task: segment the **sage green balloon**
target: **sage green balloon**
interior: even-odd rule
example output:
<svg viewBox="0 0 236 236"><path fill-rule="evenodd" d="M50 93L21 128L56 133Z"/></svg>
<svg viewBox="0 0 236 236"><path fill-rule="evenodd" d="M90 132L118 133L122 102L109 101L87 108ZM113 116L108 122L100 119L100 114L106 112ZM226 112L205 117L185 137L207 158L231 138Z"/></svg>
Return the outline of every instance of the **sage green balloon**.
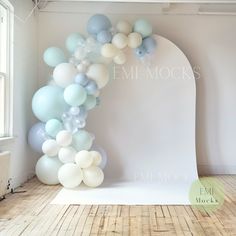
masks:
<svg viewBox="0 0 236 236"><path fill-rule="evenodd" d="M143 19L138 19L134 24L134 32L136 32L141 34L143 38L150 36L152 33L152 26L147 20Z"/></svg>
<svg viewBox="0 0 236 236"><path fill-rule="evenodd" d="M87 110L93 109L96 105L96 97L92 95L88 95L86 100L85 101L83 105Z"/></svg>
<svg viewBox="0 0 236 236"><path fill-rule="evenodd" d="M52 119L48 121L45 126L46 133L52 137L54 137L55 138L58 133L62 130L63 130L63 124L57 119Z"/></svg>
<svg viewBox="0 0 236 236"><path fill-rule="evenodd" d="M91 147L93 142L93 138L91 134L84 130L80 130L76 132L73 136L72 146L78 151L87 150L89 150Z"/></svg>

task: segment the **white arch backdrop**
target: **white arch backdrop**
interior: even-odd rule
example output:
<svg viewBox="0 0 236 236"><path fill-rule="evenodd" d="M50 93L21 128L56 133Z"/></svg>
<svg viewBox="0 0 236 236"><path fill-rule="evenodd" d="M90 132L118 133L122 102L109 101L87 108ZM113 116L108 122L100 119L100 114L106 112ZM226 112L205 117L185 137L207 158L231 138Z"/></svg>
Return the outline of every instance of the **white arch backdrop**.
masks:
<svg viewBox="0 0 236 236"><path fill-rule="evenodd" d="M149 62L143 63L133 55L133 51L127 51L129 58L124 67L115 67L116 77L103 91L101 96L102 102L100 108L92 111L88 119L88 130L93 132L96 136L96 141L106 148L109 157L108 164L105 170L105 183L99 188L86 190L82 188L70 190L66 189L61 190L52 203L61 204L189 204L188 194L191 183L198 178L197 172L195 148L195 108L196 96L194 75L190 63L184 54L175 44L160 36L156 36L158 47Z"/></svg>

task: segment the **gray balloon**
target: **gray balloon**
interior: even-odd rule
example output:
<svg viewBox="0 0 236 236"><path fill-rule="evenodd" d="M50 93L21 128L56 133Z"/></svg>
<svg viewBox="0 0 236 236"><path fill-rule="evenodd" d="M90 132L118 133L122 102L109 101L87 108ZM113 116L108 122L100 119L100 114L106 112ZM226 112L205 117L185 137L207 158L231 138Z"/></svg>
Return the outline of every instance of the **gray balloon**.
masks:
<svg viewBox="0 0 236 236"><path fill-rule="evenodd" d="M42 144L49 138L47 134L46 135L45 127L45 123L39 122L35 124L31 127L31 128L28 134L28 142L32 149L39 153L42 153Z"/></svg>

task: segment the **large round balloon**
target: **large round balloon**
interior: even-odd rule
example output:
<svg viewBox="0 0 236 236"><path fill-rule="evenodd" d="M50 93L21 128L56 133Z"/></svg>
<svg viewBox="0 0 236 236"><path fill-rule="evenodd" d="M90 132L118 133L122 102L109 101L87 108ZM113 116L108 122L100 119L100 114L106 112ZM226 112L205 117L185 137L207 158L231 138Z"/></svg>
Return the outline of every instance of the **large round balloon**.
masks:
<svg viewBox="0 0 236 236"><path fill-rule="evenodd" d="M85 40L83 36L81 34L77 33L72 33L74 34L69 35L66 40L66 48L67 48L69 52L73 53L77 48L78 46L82 46L85 42Z"/></svg>
<svg viewBox="0 0 236 236"><path fill-rule="evenodd" d="M60 88L56 86L45 86L38 90L35 94L32 101L32 108L33 112L38 119L44 122L46 122L51 119L56 118L56 119L60 119L62 114L67 108L68 107L64 100L63 95L63 90Z"/></svg>
<svg viewBox="0 0 236 236"><path fill-rule="evenodd" d="M54 67L61 63L66 62L66 58L64 53L60 48L54 47L49 47L51 48L47 48L44 53L43 57L46 64L52 67Z"/></svg>
<svg viewBox="0 0 236 236"><path fill-rule="evenodd" d="M50 137L48 136L47 135L45 129L45 124L41 122L37 122L39 123L34 124L31 128L28 134L28 142L32 149L39 153L42 153L42 146L45 141Z"/></svg>
<svg viewBox="0 0 236 236"><path fill-rule="evenodd" d="M79 106L84 103L87 97L87 95L86 91L81 85L77 84L70 84L64 91L64 98L67 104L71 105L72 106Z"/></svg>
<svg viewBox="0 0 236 236"><path fill-rule="evenodd" d="M112 26L110 21L108 17L104 15L100 14L95 14L97 15L93 15L88 21L87 26L87 30L89 34L96 35L102 31L107 30L109 30L111 27Z"/></svg>
<svg viewBox="0 0 236 236"><path fill-rule="evenodd" d="M36 175L38 178L42 183L50 185L54 185L59 184L58 175L58 171L62 164L59 160L58 157L49 157L46 155L45 155L41 157L37 162L35 170L36 171Z"/></svg>
<svg viewBox="0 0 236 236"><path fill-rule="evenodd" d="M104 179L104 174L102 170L98 167L96 166L92 166L85 169L83 169L83 181L87 186L92 187L97 187L102 184L102 183Z"/></svg>
<svg viewBox="0 0 236 236"><path fill-rule="evenodd" d="M61 184L66 188L74 188L78 186L82 182L82 178L83 178L82 172L79 166L73 163L68 163L66 164L65 164L59 169L58 174L58 178Z"/></svg>
<svg viewBox="0 0 236 236"><path fill-rule="evenodd" d="M89 150L91 148L93 140L93 138L91 134L84 130L80 130L76 132L73 136L72 146L78 151L87 150Z"/></svg>
<svg viewBox="0 0 236 236"><path fill-rule="evenodd" d="M87 72L87 76L92 79L97 83L99 89L103 87L108 83L109 79L109 72L107 68L104 64L92 64L89 68Z"/></svg>
<svg viewBox="0 0 236 236"><path fill-rule="evenodd" d="M74 65L73 65L69 63L62 63L58 65L57 65L54 70L53 73L53 77L57 85L63 88L67 87L69 85L73 82L75 77L77 73L77 70Z"/></svg>

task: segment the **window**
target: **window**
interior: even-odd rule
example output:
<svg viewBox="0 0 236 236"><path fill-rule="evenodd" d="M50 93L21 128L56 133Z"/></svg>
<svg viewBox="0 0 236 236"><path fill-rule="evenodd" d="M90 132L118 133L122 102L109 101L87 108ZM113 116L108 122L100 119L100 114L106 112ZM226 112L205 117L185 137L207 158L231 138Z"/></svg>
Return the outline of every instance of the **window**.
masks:
<svg viewBox="0 0 236 236"><path fill-rule="evenodd" d="M12 135L12 116L11 118L12 112L12 103L11 99L12 89L12 36L13 25L12 16L13 10L11 4L6 0L0 0L0 138L7 137Z"/></svg>

